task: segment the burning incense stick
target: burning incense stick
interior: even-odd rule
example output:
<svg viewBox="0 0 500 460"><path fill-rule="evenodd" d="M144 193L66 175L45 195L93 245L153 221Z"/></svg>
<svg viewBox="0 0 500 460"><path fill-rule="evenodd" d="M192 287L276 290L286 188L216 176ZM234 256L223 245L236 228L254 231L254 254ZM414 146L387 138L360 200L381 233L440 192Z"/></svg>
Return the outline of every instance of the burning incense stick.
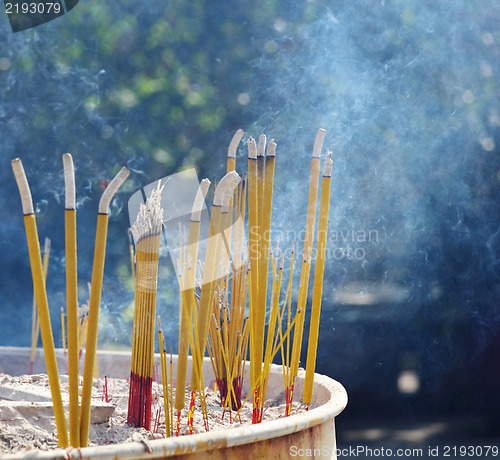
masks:
<svg viewBox="0 0 500 460"><path fill-rule="evenodd" d="M85 448L88 444L88 440L90 423L90 410L96 354L98 323L104 267L108 221L109 217L109 206L113 197L130 173L124 166L109 184L103 193L99 203L94 255L94 261L92 273L92 285L89 306L87 340L84 368L82 395L80 417L80 445Z"/></svg>
<svg viewBox="0 0 500 460"><path fill-rule="evenodd" d="M259 258L258 245L259 230L258 223L258 203L257 164L257 147L254 139L250 137L247 142L248 148L248 200L249 260L251 273L249 287L251 297L249 303L251 324L250 335L250 384L253 389L256 385L256 381L261 372L262 358L263 352L260 343L263 342L263 331L257 330L256 321L257 314L256 310L258 301L258 256Z"/></svg>
<svg viewBox="0 0 500 460"><path fill-rule="evenodd" d="M33 374L36 355L36 352L40 330L40 324L38 318L36 299L35 293L33 299L32 324L31 351L30 370L29 374ZM43 263L43 268L44 282L46 282L48 270L48 265L50 253L50 245L51 241L49 238L45 238L44 246Z"/></svg>
<svg viewBox="0 0 500 460"><path fill-rule="evenodd" d="M69 424L70 444L74 447L80 446L79 431L79 397L78 393L79 377L79 370L78 355L79 351L78 340L78 307L77 286L78 282L77 271L77 249L76 204L75 176L72 156L68 153L63 155L65 190L65 228L66 278L67 313L68 353L69 401Z"/></svg>
<svg viewBox="0 0 500 460"><path fill-rule="evenodd" d="M136 263L134 321L134 330L130 382L129 402L127 422L132 426L150 429L151 419L152 386L154 351L154 333L160 240L163 223L163 209L161 205L162 193L164 187L159 180L157 188L152 190L150 197L146 200L146 204L141 204L136 221L132 227L132 231L136 245Z"/></svg>
<svg viewBox="0 0 500 460"><path fill-rule="evenodd" d="M17 158L12 161L12 166L21 197L32 275L35 294L37 301L38 314L39 318L46 365L51 392L58 437L59 447L68 447L68 438L67 427L60 389L59 375L56 358L46 290L35 216L31 193L21 160Z"/></svg>
<svg viewBox="0 0 500 460"><path fill-rule="evenodd" d="M179 414L185 405L185 392L187 376L187 370L189 346L189 335L188 328L192 327L192 309L194 305L195 279L195 274L198 257L198 244L200 233L201 218L205 197L211 182L207 179L203 179L199 186L192 209L188 240L187 255L187 260L185 261L184 280L184 284L183 288L187 291L184 296L181 295L178 357L175 400L175 408ZM185 298L186 305L182 305Z"/></svg>
<svg viewBox="0 0 500 460"><path fill-rule="evenodd" d="M291 363L291 369L292 387L293 385L293 379L297 376L298 372L302 341L305 314L311 263L311 255L314 237L315 223L320 170L320 156L323 143L326 133L325 129L319 129L314 144L311 165L307 214L303 251L303 258L300 277L299 294L297 306L297 316L301 312L294 331L294 336Z"/></svg>
<svg viewBox="0 0 500 460"><path fill-rule="evenodd" d="M327 236L331 178L333 162L330 153L325 162L323 170L318 228L318 236L316 256L312 303L307 356L306 372L303 396L303 401L307 406L312 401L313 383L316 359L322 296L323 278L325 262L325 256Z"/></svg>
<svg viewBox="0 0 500 460"><path fill-rule="evenodd" d="M226 172L234 171L236 168L236 156L237 148L245 132L241 129L238 129L234 135L230 143L228 148L227 161L227 167Z"/></svg>

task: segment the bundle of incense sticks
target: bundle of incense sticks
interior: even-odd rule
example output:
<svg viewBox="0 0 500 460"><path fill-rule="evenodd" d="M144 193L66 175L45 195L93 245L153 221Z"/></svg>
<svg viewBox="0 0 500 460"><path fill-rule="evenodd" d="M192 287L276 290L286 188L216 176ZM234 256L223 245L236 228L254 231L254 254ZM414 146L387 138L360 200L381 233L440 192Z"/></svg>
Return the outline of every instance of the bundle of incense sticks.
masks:
<svg viewBox="0 0 500 460"><path fill-rule="evenodd" d="M44 267L42 263L33 204L30 190L21 160L17 159L12 161L12 167L21 196L36 303L48 377L52 396L59 446L66 447L70 445L74 447L86 446L88 441L88 432L90 421L90 403L89 388L92 389L95 352L97 336L97 321L104 264L108 210L110 201L129 173L124 167L110 183L104 192L99 205L98 227L96 235L96 251L94 259L94 269L92 279L92 290L98 294L91 295L92 311L88 313L91 320L89 332L95 340L86 348L86 369L87 359L91 360L91 372L84 373L81 413L79 413L78 378L79 369L78 362L79 335L78 328L76 245L76 204L73 160L70 154L63 154L66 199L65 206L66 256L68 361L69 387L69 439L60 389L59 376L55 352L45 281ZM46 274L47 258L44 265ZM48 257L47 247L44 255Z"/></svg>
<svg viewBox="0 0 500 460"><path fill-rule="evenodd" d="M163 223L163 209L161 205L161 196L163 188L159 180L157 188L153 189L145 204L141 204L137 218L131 230L134 238L136 250L135 277L135 292L133 338L128 414L128 424L137 427L143 427L149 430L151 423L152 384L153 374L155 318L160 240Z"/></svg>
<svg viewBox="0 0 500 460"><path fill-rule="evenodd" d="M275 355L280 351L283 370L288 416L293 395L294 380L298 372L310 271L311 267L319 183L321 151L326 131L320 128L314 143L309 184L309 191L305 235L297 305L293 320L291 308L294 255L293 247L290 265L290 274L284 300L281 308L279 299L282 282L283 258L279 261L272 254L270 241L271 213L273 193L276 146L273 140L266 146L266 137L261 135L257 144L251 137L248 141L248 200L249 264L250 268L249 283L250 359L250 381L253 397L253 423L261 422L270 367ZM325 164L320 216L321 226L321 238L316 251L318 255L315 277L316 294L314 303L312 332L309 344L312 374L308 372L308 382L314 374L315 349L317 345L317 331L319 315L326 243L326 236L331 169L331 158L328 157ZM271 274L271 295L268 296L268 278ZM287 318L286 328L283 332L282 321L286 314ZM266 318L267 320L267 335L265 336ZM293 329L293 343L290 337ZM272 269L269 274L269 261ZM312 380L310 384L312 394Z"/></svg>
<svg viewBox="0 0 500 460"><path fill-rule="evenodd" d="M188 424L192 424L195 395L199 391L203 409L204 391L203 387L202 362L207 346L224 409L241 409L241 388L248 343L250 347L250 393L253 397L253 424L262 420L268 378L274 357L280 352L287 405L286 414L290 414L294 381L298 371L312 258L319 186L321 149L326 132L320 128L316 137L312 156L306 224L297 306L292 313L292 292L294 265L294 246L293 241L288 281L283 280L284 258L273 254L270 237L276 146L273 140L268 143L265 135L260 135L258 143L252 138L248 138L248 177L239 184L239 176L235 173L237 148L244 133L240 129L233 138L228 149L227 174L215 188L206 253L199 286L195 286L195 272L198 265L197 255L199 231L199 222L194 205L190 228L188 249L182 258L183 269L179 270L181 320L179 344L179 363L175 405L179 424L180 412L184 407L184 393L188 348L192 351L191 398L188 415ZM310 403L315 360L325 257L332 161L329 155L325 162L321 187L321 197L311 325L308 348L308 364L305 403ZM244 249L244 234L243 225L248 211L248 250ZM200 185L197 201L202 200L206 193ZM286 281L285 297L280 294Z"/></svg>

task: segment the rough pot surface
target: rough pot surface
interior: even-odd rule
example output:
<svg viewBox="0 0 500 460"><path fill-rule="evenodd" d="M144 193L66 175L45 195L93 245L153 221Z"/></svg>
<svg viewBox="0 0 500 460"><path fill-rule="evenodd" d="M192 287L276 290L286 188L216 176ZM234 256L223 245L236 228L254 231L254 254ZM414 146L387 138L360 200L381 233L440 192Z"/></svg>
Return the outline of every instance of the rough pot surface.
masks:
<svg viewBox="0 0 500 460"><path fill-rule="evenodd" d="M184 459L200 458L201 452L206 459L285 459L307 455L317 458L336 458L335 418L347 405L347 393L340 383L326 376L315 374L313 398L309 411L261 424L243 426L232 429L164 439L160 439L148 442L135 442L77 449L58 449L50 451L28 452L23 456L18 453L0 456L1 460L26 459L143 459L165 458ZM119 378L127 378L130 372L130 352L98 352L99 374ZM0 347L0 369L4 372L13 375L26 374L29 361L30 350L26 348L10 347ZM268 396L275 396L284 391L281 366L273 365L269 378L267 392ZM301 401L305 372L299 372L294 388L294 400ZM38 350L34 372L44 372L43 359L43 350ZM203 373L207 380L214 379L210 361L207 357L204 363ZM57 354L60 372L65 372L64 356L60 349ZM244 391L249 391L248 383L245 378ZM177 357L174 356L174 376Z"/></svg>

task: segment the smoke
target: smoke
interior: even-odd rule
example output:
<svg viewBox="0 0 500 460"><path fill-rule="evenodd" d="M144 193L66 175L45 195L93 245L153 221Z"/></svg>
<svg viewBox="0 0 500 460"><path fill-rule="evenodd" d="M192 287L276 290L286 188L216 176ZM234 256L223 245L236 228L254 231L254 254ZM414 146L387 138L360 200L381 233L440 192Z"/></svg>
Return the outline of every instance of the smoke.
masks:
<svg viewBox="0 0 500 460"><path fill-rule="evenodd" d="M199 165L198 177L223 177L226 148L233 130L240 127L255 138L262 133L278 142L272 232L284 252L296 241L296 261L301 259L301 232L305 227L310 156L318 127L328 130L321 161L331 149L334 158L326 271L318 369L359 386L375 375L388 377L398 371L399 349L420 355L417 365L428 382L438 381L448 369L461 367L476 359L498 333L500 319L496 307L500 295L499 178L500 113L498 79L500 68L500 8L494 0L459 2L451 0L409 2L402 1L288 2L269 2L274 12L264 24L265 11L246 1L212 4L208 12L190 11L184 32L175 27L186 13L178 3L105 2L94 7L81 3L72 13L26 33L11 34L6 21L0 27L5 40L0 51L0 134L3 162L0 178L6 189L0 200L3 219L0 229L0 246L7 271L24 275L2 277L0 288L7 309L0 309L0 323L14 325L19 334L3 337L4 343L26 345L30 327L25 317L31 308L28 260L19 202L8 160L21 156L32 188L41 239L49 235L54 243L47 282L56 326L59 306L64 297L64 261L62 153L72 152L76 167L79 233L80 301L85 302L92 261L97 204L104 184L124 164L134 172L112 204L103 295L103 335L116 344L131 335L126 327L133 298L128 267L122 261L128 257L125 204L133 192L180 167ZM138 102L136 87L153 91L162 74L140 85L143 63L129 59L133 48L162 57L161 73L175 72L179 93L156 92ZM228 121L221 128L190 134L202 106L186 106L200 100L199 86L207 82L212 95L204 123L214 122L226 108ZM178 305L174 268L164 263L160 277L164 282L157 311L171 318ZM194 32L208 36L206 62L190 47L187 38L200 39ZM171 104L175 125L165 127L155 114ZM238 35L246 37L245 55L238 60L230 38ZM237 171L246 172L244 140L238 151ZM100 41L95 39L99 28L109 30ZM175 336L175 315L169 330ZM180 160L172 153L181 148ZM155 25L163 13L166 20Z"/></svg>
<svg viewBox="0 0 500 460"><path fill-rule="evenodd" d="M318 369L358 387L374 376L383 373L381 392L393 391L388 377L398 372L398 353L386 352L393 347L416 353L428 389L452 369L471 365L498 334L500 323L496 306L499 298L499 206L496 198L500 189L500 158L498 154L500 124L498 76L500 71L500 8L496 2L441 2L337 2L324 7L313 21L295 17L289 12L275 19L273 33L261 46L268 52L251 63L259 78L248 94L264 114L248 129L253 137L263 131L277 142L276 188L273 203L273 229L275 237L297 237L305 222L310 153L317 128L328 130L322 157L331 149L334 162L322 323L323 347L318 356ZM367 368L352 371L352 360ZM337 350L335 362L330 359L332 346Z"/></svg>

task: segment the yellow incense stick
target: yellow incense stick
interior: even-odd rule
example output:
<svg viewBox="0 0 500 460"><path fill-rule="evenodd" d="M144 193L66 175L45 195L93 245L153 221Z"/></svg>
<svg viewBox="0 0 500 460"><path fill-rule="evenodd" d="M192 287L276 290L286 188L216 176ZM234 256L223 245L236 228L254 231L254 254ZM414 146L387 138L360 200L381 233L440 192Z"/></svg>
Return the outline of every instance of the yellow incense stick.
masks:
<svg viewBox="0 0 500 460"><path fill-rule="evenodd" d="M186 308L181 308L180 315L178 356L176 386L175 401L175 410L180 411L184 408L185 402L185 390L186 386L189 345L188 328L191 327L191 322L193 303L195 284L195 274L198 257L198 244L200 233L201 218L205 197L211 182L207 179L203 179L200 184L193 205L188 240L187 257L185 274L184 278L185 282L184 289L188 290L185 296L181 296L180 301L186 300Z"/></svg>
<svg viewBox="0 0 500 460"><path fill-rule="evenodd" d="M301 310L301 316L300 316L295 327L291 363L291 378L293 379L297 376L301 351L302 339L307 298L309 278L310 273L312 245L313 245L318 191L319 186L320 164L320 156L323 143L326 133L325 129L319 129L314 143L310 177L308 203L306 225L303 252L303 260L301 269L298 301L297 306L297 316Z"/></svg>
<svg viewBox="0 0 500 460"><path fill-rule="evenodd" d="M33 374L34 364L35 360L39 334L40 330L40 326L38 318L36 299L36 295L33 296L32 327L31 352L30 374ZM43 268L44 282L46 282L48 270L48 265L50 253L50 246L51 240L46 237L44 243Z"/></svg>
<svg viewBox="0 0 500 460"><path fill-rule="evenodd" d="M329 210L331 176L333 163L330 154L325 163L323 170L319 216L317 248L315 266L313 293L309 334L307 355L306 370L303 398L304 403L308 404L312 401L313 383L316 360L322 295L323 279L324 272Z"/></svg>
<svg viewBox="0 0 500 460"><path fill-rule="evenodd" d="M92 273L92 285L89 306L87 341L84 368L82 395L80 417L80 443L81 447L87 447L88 441L90 422L90 411L96 354L98 323L104 267L108 221L109 206L112 199L129 174L129 170L124 167L120 171L113 179L103 193L99 204L96 233L94 255L94 261Z"/></svg>
<svg viewBox="0 0 500 460"><path fill-rule="evenodd" d="M263 350L260 344L263 342L263 331L257 329L256 324L259 297L258 290L259 237L260 237L258 222L258 184L257 177L258 173L257 162L257 147L254 139L250 137L247 142L248 148L248 252L251 274L249 281L250 298L249 299L249 314L251 319L250 334L250 383L251 387L255 387L257 379L261 371Z"/></svg>
<svg viewBox="0 0 500 460"><path fill-rule="evenodd" d="M64 307L61 307L61 322L62 342L62 346L64 354L65 356L66 354L66 339L65 324L65 320Z"/></svg>
<svg viewBox="0 0 500 460"><path fill-rule="evenodd" d="M60 389L59 375L56 358L48 303L43 271L42 261L33 204L30 190L21 160L19 158L12 160L12 166L21 197L31 269L35 294L36 298L46 365L49 381L58 436L58 445L64 448L68 446L68 438L67 427Z"/></svg>
<svg viewBox="0 0 500 460"><path fill-rule="evenodd" d="M263 187L263 194L262 205L259 209L260 235L259 267L258 272L259 278L258 282L259 292L259 307L260 317L256 320L261 322L259 327L263 330L265 327L265 321L267 297L268 271L270 252L270 232L272 212L272 207L274 180L276 145L272 139L267 147L267 154L265 160L265 175Z"/></svg>
<svg viewBox="0 0 500 460"><path fill-rule="evenodd" d="M79 400L78 389L79 381L78 377L79 373L78 316L77 279L77 242L76 219L76 203L75 180L73 160L71 154L63 154L65 189L65 238L67 315L68 355L69 411L69 424L70 446L79 447Z"/></svg>
<svg viewBox="0 0 500 460"><path fill-rule="evenodd" d="M158 327L158 332L160 355L160 359L162 380L162 384L164 403L165 422L166 428L166 437L170 437L172 432L171 427L172 422L170 416L170 401L168 389L167 364L166 366L166 351L162 329L159 315L157 315Z"/></svg>
<svg viewBox="0 0 500 460"><path fill-rule="evenodd" d="M236 168L236 156L237 148L245 132L241 129L238 129L234 135L230 143L228 148L227 161L227 165L226 172L234 171Z"/></svg>

